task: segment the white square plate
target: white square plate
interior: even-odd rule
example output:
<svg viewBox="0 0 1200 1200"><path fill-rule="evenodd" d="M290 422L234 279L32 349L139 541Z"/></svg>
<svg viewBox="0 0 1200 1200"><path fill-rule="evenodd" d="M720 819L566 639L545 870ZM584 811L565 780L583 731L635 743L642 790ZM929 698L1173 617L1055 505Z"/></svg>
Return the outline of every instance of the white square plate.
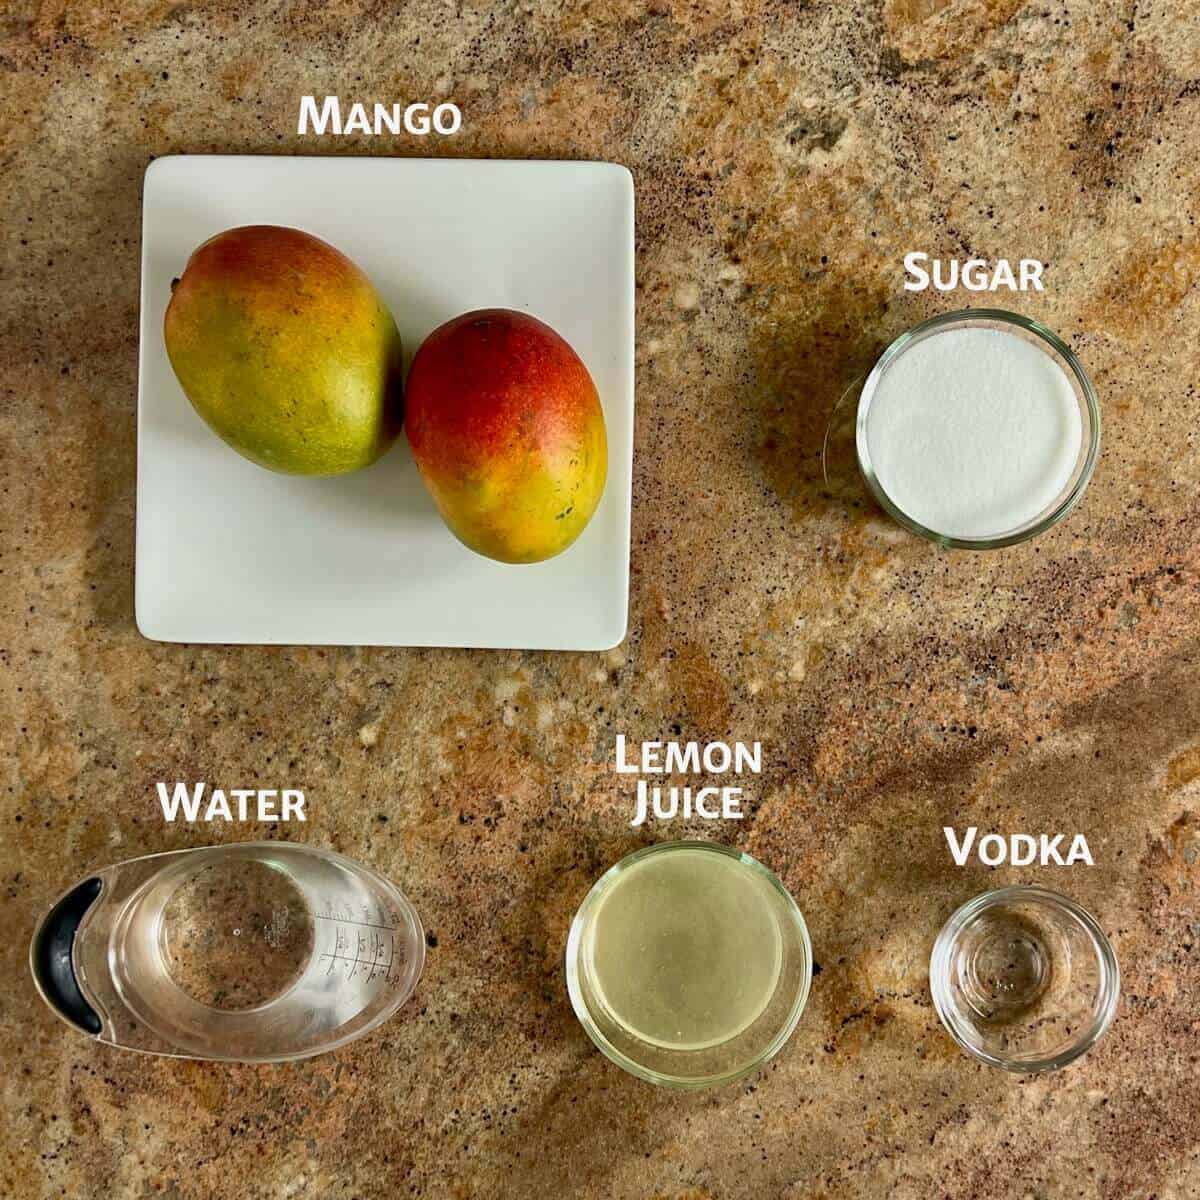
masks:
<svg viewBox="0 0 1200 1200"><path fill-rule="evenodd" d="M596 650L610 648L624 637L627 619L633 422L634 293L632 180L625 167L583 162L178 156L157 160L146 172L144 191L136 560L136 620L146 637L179 642L385 645ZM443 525L418 476L404 437L373 467L344 477L309 479L274 474L243 459L209 431L184 396L167 359L161 328L171 286L197 245L225 228L256 223L296 226L329 241L366 271L396 317L408 359L433 328L464 311L492 306L523 310L547 322L572 344L594 377L605 411L610 458L606 491L594 517L572 548L545 563L513 566L492 562L464 548Z"/></svg>

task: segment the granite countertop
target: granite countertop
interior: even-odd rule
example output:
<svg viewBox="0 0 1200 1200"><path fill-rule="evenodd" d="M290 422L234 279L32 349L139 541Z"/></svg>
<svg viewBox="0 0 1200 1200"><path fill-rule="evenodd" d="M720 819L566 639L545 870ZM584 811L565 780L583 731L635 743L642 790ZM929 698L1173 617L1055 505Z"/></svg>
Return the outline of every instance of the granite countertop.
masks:
<svg viewBox="0 0 1200 1200"><path fill-rule="evenodd" d="M1186 1200L1200 1195L1200 786L1198 353L1200 20L1185 4L916 0L856 4L700 0L242 4L17 0L0 15L0 850L6 941L0 956L0 1193L12 1197L710 1197ZM638 377L630 629L610 654L201 647L149 643L132 615L140 186L151 158L175 152L366 153L605 158L629 165L637 183ZM403 884L429 928L428 967L415 999L379 1032L338 1052L290 1066L231 1066L141 1057L96 1045L57 1022L34 993L25 962L30 928L54 896L91 866L152 851L254 836L298 837L360 859ZM627 782L612 770L615 734L763 741L765 762L746 821L719 830L775 869L806 911L819 968L806 1015L785 1051L756 1077L708 1094L667 1094L625 1076L593 1049L566 1002L561 961L568 919L598 872L637 844ZM823 482L817 453L829 410L848 383L905 327L963 297L903 292L901 259L908 251L1045 260L1047 292L1008 301L1064 334L1091 372L1104 405L1104 453L1080 509L1033 544L985 555L941 552L892 526L845 470ZM928 946L950 910L983 887L1018 877L1063 888L1096 913L1121 958L1125 989L1114 1028L1086 1059L1053 1076L1020 1079L974 1064L942 1033L928 995ZM407 138L301 139L294 134L301 94L371 100L454 99L464 131L436 145ZM159 778L305 788L312 816L300 828L165 826L153 787ZM1095 868L998 870L953 867L940 830L975 823L985 830L1086 833ZM644 836L713 835L708 826L676 824Z"/></svg>

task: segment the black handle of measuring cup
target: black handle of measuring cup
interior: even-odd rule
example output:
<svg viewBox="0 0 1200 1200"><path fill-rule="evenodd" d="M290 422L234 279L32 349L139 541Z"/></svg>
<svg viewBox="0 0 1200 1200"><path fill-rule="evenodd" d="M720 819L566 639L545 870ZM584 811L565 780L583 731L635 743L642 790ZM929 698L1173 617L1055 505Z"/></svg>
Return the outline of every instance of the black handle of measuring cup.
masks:
<svg viewBox="0 0 1200 1200"><path fill-rule="evenodd" d="M79 926L85 914L101 892L101 879L91 878L80 883L60 899L43 920L35 936L31 956L32 971L45 999L64 1019L82 1031L95 1036L101 1032L102 1024L99 1016L83 996L72 963L72 949Z"/></svg>

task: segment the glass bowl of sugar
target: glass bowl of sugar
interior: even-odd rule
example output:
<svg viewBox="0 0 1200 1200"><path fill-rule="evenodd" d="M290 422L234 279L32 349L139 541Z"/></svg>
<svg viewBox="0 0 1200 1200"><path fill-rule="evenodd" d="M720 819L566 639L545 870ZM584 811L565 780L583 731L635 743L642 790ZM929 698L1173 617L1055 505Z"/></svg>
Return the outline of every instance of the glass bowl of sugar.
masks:
<svg viewBox="0 0 1200 1200"><path fill-rule="evenodd" d="M1094 388L1078 359L1063 341L1039 322L1008 311L976 308L935 316L904 333L887 348L864 381L857 408L856 445L859 467L875 499L903 527L944 547L982 550L1014 545L1040 534L1066 516L1079 501L1093 473L1100 446L1100 411Z"/></svg>

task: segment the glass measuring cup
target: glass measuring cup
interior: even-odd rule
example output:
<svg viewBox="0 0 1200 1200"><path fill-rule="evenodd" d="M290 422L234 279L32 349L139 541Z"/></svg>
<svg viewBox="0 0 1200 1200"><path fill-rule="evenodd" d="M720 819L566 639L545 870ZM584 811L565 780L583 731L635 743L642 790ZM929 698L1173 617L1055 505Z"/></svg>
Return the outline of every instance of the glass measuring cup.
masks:
<svg viewBox="0 0 1200 1200"><path fill-rule="evenodd" d="M374 871L332 852L296 844L253 842L169 852L129 860L91 874L68 890L41 920L30 944L31 971L41 996L68 1024L114 1046L179 1057L257 1062L291 1060L329 1051L369 1031L394 1014L415 989L424 964L425 940L419 916L399 889Z"/></svg>

